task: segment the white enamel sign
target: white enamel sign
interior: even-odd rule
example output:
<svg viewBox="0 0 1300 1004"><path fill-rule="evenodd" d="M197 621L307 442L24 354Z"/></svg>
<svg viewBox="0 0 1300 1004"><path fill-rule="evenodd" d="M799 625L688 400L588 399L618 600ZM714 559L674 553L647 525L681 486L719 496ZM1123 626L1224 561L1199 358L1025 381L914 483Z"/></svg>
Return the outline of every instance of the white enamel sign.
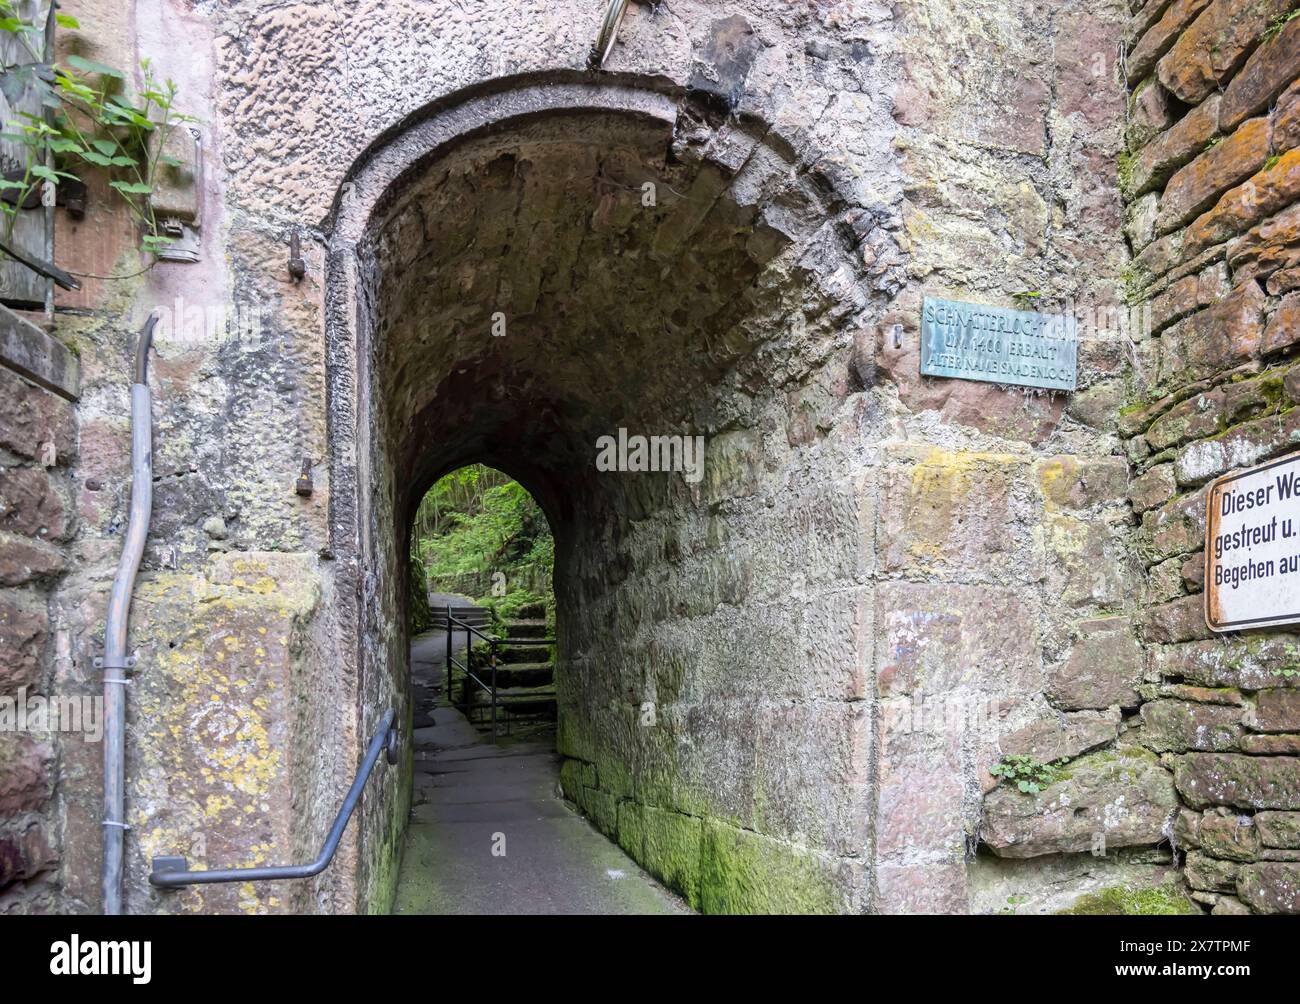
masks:
<svg viewBox="0 0 1300 1004"><path fill-rule="evenodd" d="M1227 631L1300 622L1300 453L1252 469L1220 478L1212 484L1207 497L1205 611L1207 625L1214 631Z"/></svg>

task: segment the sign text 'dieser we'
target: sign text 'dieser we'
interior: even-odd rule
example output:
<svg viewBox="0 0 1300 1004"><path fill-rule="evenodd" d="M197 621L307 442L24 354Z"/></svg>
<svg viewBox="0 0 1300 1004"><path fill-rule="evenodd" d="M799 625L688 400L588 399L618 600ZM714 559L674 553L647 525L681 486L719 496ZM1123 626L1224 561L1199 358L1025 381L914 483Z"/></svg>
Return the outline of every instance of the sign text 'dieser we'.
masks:
<svg viewBox="0 0 1300 1004"><path fill-rule="evenodd" d="M1300 622L1300 453L1252 469L1220 478L1212 484L1207 495L1205 613L1207 625L1215 632Z"/></svg>

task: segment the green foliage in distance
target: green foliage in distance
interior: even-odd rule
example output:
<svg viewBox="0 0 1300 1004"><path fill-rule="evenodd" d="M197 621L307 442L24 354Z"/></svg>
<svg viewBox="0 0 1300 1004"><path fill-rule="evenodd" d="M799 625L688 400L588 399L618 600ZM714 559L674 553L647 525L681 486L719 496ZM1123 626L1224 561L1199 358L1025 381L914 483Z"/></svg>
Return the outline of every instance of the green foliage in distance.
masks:
<svg viewBox="0 0 1300 1004"><path fill-rule="evenodd" d="M424 497L412 522L411 558L425 568L430 585L438 589L458 577L477 575L480 584L477 599L501 617L511 617L534 603L544 603L549 615L554 606L550 584L554 561L554 538L541 508L523 486L500 471L481 465L471 465L449 473L437 482Z"/></svg>

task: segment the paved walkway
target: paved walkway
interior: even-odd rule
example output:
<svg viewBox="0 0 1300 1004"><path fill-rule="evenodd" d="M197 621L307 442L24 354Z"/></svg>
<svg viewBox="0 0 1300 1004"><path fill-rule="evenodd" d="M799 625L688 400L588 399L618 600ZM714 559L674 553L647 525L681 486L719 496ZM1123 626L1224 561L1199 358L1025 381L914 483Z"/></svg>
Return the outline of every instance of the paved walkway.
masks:
<svg viewBox="0 0 1300 1004"><path fill-rule="evenodd" d="M490 742L440 697L446 641L441 631L418 636L412 644L412 669L418 722L429 719L434 724L415 730L414 803L400 870L394 912L398 914L667 914L691 912L681 901L658 885L615 845L569 808L558 795L559 758L550 735L519 741Z"/></svg>

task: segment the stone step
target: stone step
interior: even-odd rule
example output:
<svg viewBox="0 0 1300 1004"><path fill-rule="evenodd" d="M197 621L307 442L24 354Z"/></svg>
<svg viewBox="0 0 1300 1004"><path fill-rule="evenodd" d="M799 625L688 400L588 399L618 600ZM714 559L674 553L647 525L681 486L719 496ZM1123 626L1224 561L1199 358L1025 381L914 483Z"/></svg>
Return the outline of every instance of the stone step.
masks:
<svg viewBox="0 0 1300 1004"><path fill-rule="evenodd" d="M506 621L507 636L523 638L542 638L548 636L546 619L522 619Z"/></svg>
<svg viewBox="0 0 1300 1004"><path fill-rule="evenodd" d="M546 615L545 603L541 600L521 606L516 612L516 616L520 619L525 620L544 619Z"/></svg>
<svg viewBox="0 0 1300 1004"><path fill-rule="evenodd" d="M451 612L453 618L465 622L476 628L485 629L490 623L490 617L487 611L479 607L453 607ZM447 614L445 606L441 608L435 607L431 609L431 622L433 627L439 629L445 629L447 625Z"/></svg>
<svg viewBox="0 0 1300 1004"><path fill-rule="evenodd" d="M509 645L498 649L498 663L531 663L548 660L549 655L549 645Z"/></svg>
<svg viewBox="0 0 1300 1004"><path fill-rule="evenodd" d="M556 694L554 688L549 686L497 688L497 708L506 710L514 717L534 716L541 717L554 717L556 709ZM477 709L490 707L490 700L487 694L477 691L473 704Z"/></svg>
<svg viewBox="0 0 1300 1004"><path fill-rule="evenodd" d="M548 685L553 681L553 665L547 661L536 663L503 663L498 665L496 677L499 692L502 688L533 687ZM475 673L486 683L490 683L491 670L485 667L482 671Z"/></svg>

